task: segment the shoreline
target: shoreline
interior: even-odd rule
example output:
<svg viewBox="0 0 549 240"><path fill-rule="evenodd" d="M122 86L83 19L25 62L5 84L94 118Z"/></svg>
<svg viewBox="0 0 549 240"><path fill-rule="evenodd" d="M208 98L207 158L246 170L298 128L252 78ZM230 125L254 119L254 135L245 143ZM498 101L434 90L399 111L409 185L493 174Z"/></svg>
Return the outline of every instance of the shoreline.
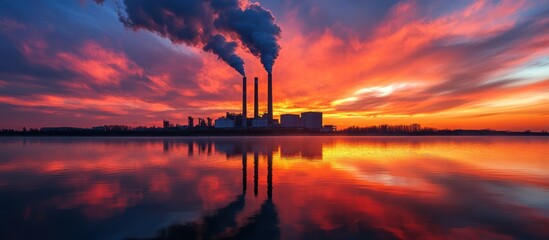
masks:
<svg viewBox="0 0 549 240"><path fill-rule="evenodd" d="M150 132L146 133L140 132L119 132L105 133L81 132L77 133L71 132L59 132L37 133L0 133L0 137L282 137L286 136L291 137L297 136L310 137L339 137L366 136L377 137L422 137L469 136L473 137L492 136L504 136L508 137L527 136L549 137L549 133L545 132L490 132L492 133L469 131L456 131L454 132L426 133L382 133L378 134L344 133L339 132L331 133L297 132L270 132L266 133L250 132L195 132L189 133L159 132Z"/></svg>

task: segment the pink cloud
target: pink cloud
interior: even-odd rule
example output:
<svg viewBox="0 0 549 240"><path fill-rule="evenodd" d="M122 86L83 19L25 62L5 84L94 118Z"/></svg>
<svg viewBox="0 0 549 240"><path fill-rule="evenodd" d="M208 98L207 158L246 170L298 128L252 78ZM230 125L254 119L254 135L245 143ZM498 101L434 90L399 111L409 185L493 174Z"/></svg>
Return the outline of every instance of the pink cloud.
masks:
<svg viewBox="0 0 549 240"><path fill-rule="evenodd" d="M92 41L84 43L84 44L78 55L73 53L65 52L61 52L56 55L62 61L58 63L68 67L75 71L88 75L93 80L92 84L108 85L109 84L119 84L122 79L129 76L140 75L144 74L144 70L127 57L124 53L112 51L104 48L98 44Z"/></svg>

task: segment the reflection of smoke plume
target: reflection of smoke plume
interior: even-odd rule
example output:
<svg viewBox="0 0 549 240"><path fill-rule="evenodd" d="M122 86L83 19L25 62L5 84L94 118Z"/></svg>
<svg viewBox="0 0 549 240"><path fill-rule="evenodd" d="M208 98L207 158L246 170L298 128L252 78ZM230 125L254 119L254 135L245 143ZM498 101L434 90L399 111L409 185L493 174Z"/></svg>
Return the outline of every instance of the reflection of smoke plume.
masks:
<svg viewBox="0 0 549 240"><path fill-rule="evenodd" d="M125 26L134 30L144 29L155 33L170 40L175 43L183 43L196 47L201 47L205 50L213 53L244 76L244 61L236 53L237 42L228 41L226 36L236 36L250 51L254 55L260 58L266 70L270 73L280 49L277 41L280 37L281 30L274 22L274 18L270 11L264 9L257 3L248 4L243 10L241 0L124 0L125 7L120 13L120 20ZM105 0L92 0L101 5Z"/></svg>

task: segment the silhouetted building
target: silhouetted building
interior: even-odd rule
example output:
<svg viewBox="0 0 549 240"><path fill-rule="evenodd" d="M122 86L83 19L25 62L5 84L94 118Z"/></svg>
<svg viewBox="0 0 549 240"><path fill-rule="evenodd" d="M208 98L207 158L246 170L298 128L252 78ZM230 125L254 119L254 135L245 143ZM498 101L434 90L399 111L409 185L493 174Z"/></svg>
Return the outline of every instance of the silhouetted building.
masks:
<svg viewBox="0 0 549 240"><path fill-rule="evenodd" d="M105 132L106 131L106 127L104 126L95 126L97 127L92 127L92 130L95 131Z"/></svg>
<svg viewBox="0 0 549 240"><path fill-rule="evenodd" d="M256 119L253 119L252 122L252 127L255 128L265 128L269 126L267 118L260 118Z"/></svg>
<svg viewBox="0 0 549 240"><path fill-rule="evenodd" d="M42 130L40 131L45 132L68 132L77 131L84 130L80 128L68 127L44 127L40 129Z"/></svg>
<svg viewBox="0 0 549 240"><path fill-rule="evenodd" d="M281 123L281 127L286 128L297 128L301 127L301 120L299 115L293 114L284 114L280 116Z"/></svg>
<svg viewBox="0 0 549 240"><path fill-rule="evenodd" d="M207 119L207 125L208 127L212 127L212 120L209 116Z"/></svg>
<svg viewBox="0 0 549 240"><path fill-rule="evenodd" d="M322 129L322 132L327 132L327 133L331 132L335 132L337 131L337 127L334 125L324 125Z"/></svg>
<svg viewBox="0 0 549 240"><path fill-rule="evenodd" d="M188 119L188 127L190 128L194 127L194 118L191 116L189 116Z"/></svg>
<svg viewBox="0 0 549 240"><path fill-rule="evenodd" d="M252 127L255 128L265 128L269 126L269 123L268 118L265 114L264 116L256 118L255 117L252 121Z"/></svg>
<svg viewBox="0 0 549 240"><path fill-rule="evenodd" d="M220 118L215 120L215 128L234 128L235 126L235 120L230 119L226 118Z"/></svg>
<svg viewBox="0 0 549 240"><path fill-rule="evenodd" d="M303 128L311 130L321 130L322 128L322 117L323 117L321 112L305 112L301 114L301 123Z"/></svg>
<svg viewBox="0 0 549 240"><path fill-rule="evenodd" d="M168 120L164 120L163 123L163 128L166 129L170 128L170 122Z"/></svg>
<svg viewBox="0 0 549 240"><path fill-rule="evenodd" d="M207 126L205 120L202 118L197 119L199 120L198 126L203 128Z"/></svg>

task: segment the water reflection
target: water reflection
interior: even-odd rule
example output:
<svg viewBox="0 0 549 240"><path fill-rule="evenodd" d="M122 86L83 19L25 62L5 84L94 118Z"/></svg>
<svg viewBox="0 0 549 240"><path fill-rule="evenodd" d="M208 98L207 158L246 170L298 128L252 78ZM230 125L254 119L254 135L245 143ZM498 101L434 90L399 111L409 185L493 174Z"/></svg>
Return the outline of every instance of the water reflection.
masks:
<svg viewBox="0 0 549 240"><path fill-rule="evenodd" d="M549 138L454 137L412 138L351 138L270 137L266 138L18 138L0 139L0 239L299 239L547 239L549 220Z"/></svg>
<svg viewBox="0 0 549 240"><path fill-rule="evenodd" d="M247 179L247 152L245 148L242 152L242 193L226 206L215 210L214 214L203 217L202 219L184 224L175 224L159 230L157 238L145 238L148 239L235 239L280 239L280 233L278 212L272 198L272 151L267 151L266 156L268 160L267 198L261 205L257 213L252 216L247 217L247 222L240 226L236 220L237 215L244 209L246 203ZM258 182L257 178L258 166L258 150L254 151L254 195L257 196ZM137 238L128 238L131 239L139 239Z"/></svg>

